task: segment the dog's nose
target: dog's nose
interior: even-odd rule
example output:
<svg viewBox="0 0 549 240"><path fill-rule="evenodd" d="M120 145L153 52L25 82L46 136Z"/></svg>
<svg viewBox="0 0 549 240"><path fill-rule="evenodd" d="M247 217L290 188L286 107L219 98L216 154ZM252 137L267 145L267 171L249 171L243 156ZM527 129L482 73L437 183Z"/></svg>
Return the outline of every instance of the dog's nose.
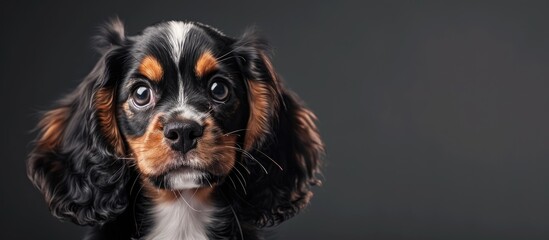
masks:
<svg viewBox="0 0 549 240"><path fill-rule="evenodd" d="M170 143L173 150L180 151L184 154L195 147L197 143L197 139L203 135L203 128L200 124L195 121L191 120L182 120L178 121L171 122L165 125L164 130L164 135L167 141Z"/></svg>

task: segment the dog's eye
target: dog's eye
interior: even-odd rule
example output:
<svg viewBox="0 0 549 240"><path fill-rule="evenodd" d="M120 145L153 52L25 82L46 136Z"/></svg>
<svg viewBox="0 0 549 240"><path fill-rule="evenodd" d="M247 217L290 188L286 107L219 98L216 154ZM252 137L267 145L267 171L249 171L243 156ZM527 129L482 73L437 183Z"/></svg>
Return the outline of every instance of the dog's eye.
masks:
<svg viewBox="0 0 549 240"><path fill-rule="evenodd" d="M213 99L219 102L223 102L228 99L229 95L229 89L227 85L223 81L215 80L210 84L210 93Z"/></svg>
<svg viewBox="0 0 549 240"><path fill-rule="evenodd" d="M135 88L135 89L132 95L133 102L134 102L136 106L141 107L148 105L151 101L152 100L152 96L151 89L147 87L143 86L142 86Z"/></svg>

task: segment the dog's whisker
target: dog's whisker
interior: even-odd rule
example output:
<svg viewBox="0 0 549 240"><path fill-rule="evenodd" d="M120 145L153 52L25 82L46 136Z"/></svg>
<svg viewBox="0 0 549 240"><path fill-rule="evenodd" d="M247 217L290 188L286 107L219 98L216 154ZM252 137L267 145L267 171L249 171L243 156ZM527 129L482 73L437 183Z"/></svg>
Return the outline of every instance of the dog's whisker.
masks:
<svg viewBox="0 0 549 240"><path fill-rule="evenodd" d="M244 194L247 195L246 189L244 185L238 176L239 175L235 175L235 176L242 187Z"/></svg>
<svg viewBox="0 0 549 240"><path fill-rule="evenodd" d="M235 218L237 225L239 229L241 239L244 240L244 238L242 228L239 220L235 210L234 209L232 205L229 205Z"/></svg>
<svg viewBox="0 0 549 240"><path fill-rule="evenodd" d="M240 235L240 239L244 240L244 236L241 225L235 210L230 202L229 202L227 197L223 191L220 191L221 195L225 201L227 205L231 210L232 212L238 227ZM240 197L237 192L236 194L240 199Z"/></svg>
<svg viewBox="0 0 549 240"><path fill-rule="evenodd" d="M129 192L131 196L131 194L135 185L137 181L141 175L141 172L139 172L132 185L130 189L130 192Z"/></svg>
<svg viewBox="0 0 549 240"><path fill-rule="evenodd" d="M240 167L241 165L249 175L251 174L250 170L242 163L240 161L236 161L239 165L240 163Z"/></svg>
<svg viewBox="0 0 549 240"><path fill-rule="evenodd" d="M139 194L143 188L144 186L142 183L136 194L134 198L133 208L132 210L134 214L135 217L137 215L136 208L137 204L135 203L137 203L137 199L139 195ZM138 226L137 222L137 218L136 220L134 216L134 218L136 227L136 229L140 230L141 225ZM140 175L139 173L138 177ZM131 191L130 192L131 194Z"/></svg>
<svg viewBox="0 0 549 240"><path fill-rule="evenodd" d="M241 177L244 183L244 185L247 185L247 182L246 182L244 177L242 173L238 170L237 166L235 165L233 169L235 169L236 170L238 174L240 174Z"/></svg>
<svg viewBox="0 0 549 240"><path fill-rule="evenodd" d="M216 57L216 61L223 61L223 58L229 54L233 52L242 48L244 46L238 46L233 49L224 54L217 58Z"/></svg>
<svg viewBox="0 0 549 240"><path fill-rule="evenodd" d="M196 209L193 207L191 205L185 198L181 192L179 195L180 197L186 204L189 208L196 212L203 212L200 210Z"/></svg>
<svg viewBox="0 0 549 240"><path fill-rule="evenodd" d="M225 136L238 132L243 131L247 131L250 129L240 129L236 130L223 134Z"/></svg>
<svg viewBox="0 0 549 240"><path fill-rule="evenodd" d="M158 176L155 176L154 178L154 182L158 182ZM159 188L154 188L156 189L156 193L159 194ZM162 182L160 185L162 186Z"/></svg>
<svg viewBox="0 0 549 240"><path fill-rule="evenodd" d="M191 200L192 200L198 191L199 188L196 188L192 196L191 195Z"/></svg>
<svg viewBox="0 0 549 240"><path fill-rule="evenodd" d="M109 178L109 182L116 182L122 178L123 174L119 174L119 172L123 171L123 170L125 167L123 164L119 169L114 172L116 173L112 173L114 174Z"/></svg>
<svg viewBox="0 0 549 240"><path fill-rule="evenodd" d="M244 61L246 60L244 57L240 56L229 56L223 59L218 60L218 61L216 62L221 63L225 61L229 60L233 58L238 58Z"/></svg>
<svg viewBox="0 0 549 240"><path fill-rule="evenodd" d="M282 171L284 171L284 170L281 165L276 162L276 161L260 150L256 148L253 148L253 149L261 154L267 158L271 161ZM237 144L237 146L241 147L241 146Z"/></svg>
<svg viewBox="0 0 549 240"><path fill-rule="evenodd" d="M211 189L212 187L213 189L213 186L211 182L206 178L205 179L208 183Z"/></svg>
<svg viewBox="0 0 549 240"><path fill-rule="evenodd" d="M231 176L229 175L228 174L229 179L232 183L235 190L236 190L236 185Z"/></svg>
<svg viewBox="0 0 549 240"><path fill-rule="evenodd" d="M225 147L234 149L242 153L259 164L262 168L266 174L269 174L267 170L264 165L260 162L252 155L247 151L243 149L231 146L222 146L220 147Z"/></svg>

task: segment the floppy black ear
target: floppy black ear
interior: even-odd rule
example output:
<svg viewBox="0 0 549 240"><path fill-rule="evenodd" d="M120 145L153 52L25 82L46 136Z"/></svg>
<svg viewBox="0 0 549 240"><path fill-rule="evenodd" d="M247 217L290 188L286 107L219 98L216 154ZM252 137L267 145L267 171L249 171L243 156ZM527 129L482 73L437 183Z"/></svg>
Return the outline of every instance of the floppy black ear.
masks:
<svg viewBox="0 0 549 240"><path fill-rule="evenodd" d="M270 60L268 45L253 33L248 33L235 43L235 52L239 55L239 59L245 59L240 63L248 89L248 99L250 106L250 113L246 135L244 139L244 149L251 154L244 154L246 164L254 169L246 178L246 192L241 195L243 201L236 202L242 217L253 222L259 227L275 225L293 216L308 204L312 196L310 186L321 184L315 175L320 172L321 160L324 151L324 147L315 124L316 118L314 114L304 106L299 97L283 86Z"/></svg>
<svg viewBox="0 0 549 240"><path fill-rule="evenodd" d="M103 49L104 54L90 74L85 79L74 91L59 102L56 108L44 114L38 126L40 131L27 163L27 174L36 187L43 193L53 215L63 220L67 219L81 225L90 225L101 224L119 214L126 208L127 202L125 187L127 180L127 167L118 157L124 154L125 148L118 129L115 116L116 80L120 75L118 63L120 39L113 41L111 34L124 36L120 29L108 27L120 24L112 22L105 30L103 38L105 42L109 41L112 45L107 49Z"/></svg>

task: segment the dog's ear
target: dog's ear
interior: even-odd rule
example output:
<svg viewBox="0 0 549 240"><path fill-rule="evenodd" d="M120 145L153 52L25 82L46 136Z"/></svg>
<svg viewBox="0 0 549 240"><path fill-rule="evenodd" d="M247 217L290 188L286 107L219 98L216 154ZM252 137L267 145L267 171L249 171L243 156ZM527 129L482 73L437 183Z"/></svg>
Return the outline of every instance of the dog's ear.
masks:
<svg viewBox="0 0 549 240"><path fill-rule="evenodd" d="M125 147L118 128L115 115L116 95L116 80L121 77L120 69L121 55L120 45L123 40L123 31L120 22L116 21L106 26L101 37L106 42L111 42L109 46L102 49L103 55L93 70L75 90L58 103L56 108L44 114L38 126L40 131L27 163L27 174L36 187L43 193L53 215L61 219L67 219L81 225L91 225L102 224L121 213L127 207L127 197L125 191L125 185L128 180L127 167L123 160L118 159L125 154Z"/></svg>
<svg viewBox="0 0 549 240"><path fill-rule="evenodd" d="M109 21L99 28L98 34L93 39L93 44L97 51L103 54L115 47L121 46L125 40L125 35L124 26L121 20L117 16Z"/></svg>
<svg viewBox="0 0 549 240"><path fill-rule="evenodd" d="M312 193L309 186L321 184L316 177L320 170L322 156L324 152L324 147L315 124L316 118L312 111L308 110L297 96L283 86L270 60L268 44L256 36L254 32L249 32L236 42L234 48L239 60L248 90L248 99L250 110L250 115L244 140L244 150L250 154L244 154L244 158L248 166L254 166L246 181L246 193L242 192L237 203L238 210L246 220L251 220L261 227L275 225L293 216L309 203Z"/></svg>

